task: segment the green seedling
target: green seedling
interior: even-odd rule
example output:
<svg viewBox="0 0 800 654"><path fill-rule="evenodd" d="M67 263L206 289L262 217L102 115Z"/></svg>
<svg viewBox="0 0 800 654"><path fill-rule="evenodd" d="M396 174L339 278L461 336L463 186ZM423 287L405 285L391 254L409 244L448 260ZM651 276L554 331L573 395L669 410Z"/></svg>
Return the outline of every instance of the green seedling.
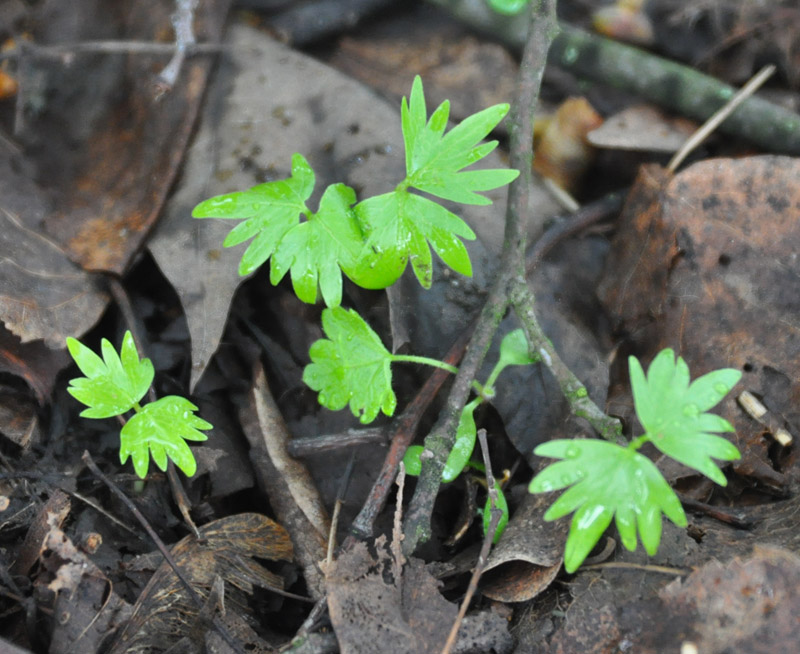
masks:
<svg viewBox="0 0 800 654"><path fill-rule="evenodd" d="M448 457L442 473L442 480L447 483L454 481L467 466L483 470L482 464L471 461L477 438L477 430L473 412L484 400L493 397L495 393L494 385L501 372L507 367L513 365L529 365L537 362L537 359L530 356L526 339L522 330L518 329L505 335L501 342L499 358L484 385L480 389L480 394L466 404L462 411L456 433L455 444ZM421 459L424 449L421 445L413 445L408 448L403 458L407 474L414 476L419 475L421 468ZM494 535L494 543L500 538L508 520L508 506L500 486L496 485L498 493L498 507L504 513ZM483 511L484 530L488 529L490 518L490 504L488 499Z"/></svg>
<svg viewBox="0 0 800 654"><path fill-rule="evenodd" d="M664 349L653 359L646 377L637 358L629 357L630 375L636 413L645 432L626 447L595 439L555 440L538 446L533 453L562 460L545 468L531 481L529 489L532 493L548 492L570 487L549 507L544 520L554 520L574 512L564 554L565 569L570 573L577 569L614 518L623 544L630 552L637 548L637 531L647 553L654 556L660 542L662 527L662 513L678 526L685 527L688 521L678 498L652 461L637 451L644 443L651 443L664 454L703 474L724 487L728 481L712 458L730 462L740 457L738 449L726 439L714 433L735 431L728 421L706 411L719 403L740 379L741 372L734 369L722 369L706 374L691 383L688 365L670 349Z"/></svg>
<svg viewBox="0 0 800 654"><path fill-rule="evenodd" d="M197 407L183 397L168 396L141 406L140 402L149 389L154 377L154 367L149 359L139 359L133 337L128 330L124 337L119 355L108 340L103 339L101 345L102 358L74 338L67 338L68 349L77 366L85 376L72 379L67 390L76 399L87 406L79 415L89 418L107 418L122 415L132 410L134 414L126 421L120 432L120 461L123 465L131 456L137 476L144 479L148 471L150 455L161 470L166 470L168 457L189 477L196 473L196 462L186 441L204 441L208 437L199 430L209 430L213 426L195 415Z"/></svg>
<svg viewBox="0 0 800 654"><path fill-rule="evenodd" d="M462 239L475 239L475 234L461 218L421 192L439 199L465 204L488 205L491 201L479 193L504 186L518 176L517 170L501 169L464 170L496 149L497 141L480 143L502 120L510 107L506 104L495 105L469 117L448 132L449 101L443 102L428 119L422 81L416 76L409 99L401 102L401 122L405 149L406 177L390 192L357 202L355 190L341 183L326 187L316 213L306 206L315 186L315 173L302 154L293 155L291 178L258 185L248 190L216 196L198 204L191 214L196 218L216 218L244 220L229 233L223 245L228 248L252 239L240 262L239 274L247 275L270 259L270 282L276 285L289 271L295 293L303 302L316 303L318 288L327 307L339 306L342 295L342 273L364 288L384 289L399 279L409 260L420 283L428 289L432 282L432 248L452 270L471 276L471 263Z"/></svg>

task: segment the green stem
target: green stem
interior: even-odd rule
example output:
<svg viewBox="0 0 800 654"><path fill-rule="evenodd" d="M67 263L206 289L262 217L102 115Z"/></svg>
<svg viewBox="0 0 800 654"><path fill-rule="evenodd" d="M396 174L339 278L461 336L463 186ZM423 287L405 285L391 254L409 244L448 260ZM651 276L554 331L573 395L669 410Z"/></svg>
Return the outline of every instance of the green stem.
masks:
<svg viewBox="0 0 800 654"><path fill-rule="evenodd" d="M141 405L137 402L135 402L132 408L137 413L141 411L142 409Z"/></svg>
<svg viewBox="0 0 800 654"><path fill-rule="evenodd" d="M647 434L643 434L630 442L628 448L635 451L639 449L643 445L651 440Z"/></svg>
<svg viewBox="0 0 800 654"><path fill-rule="evenodd" d="M392 361L397 362L402 362L417 363L443 369L455 375L458 373L458 368L456 367L436 359L421 356L409 355L392 355Z"/></svg>

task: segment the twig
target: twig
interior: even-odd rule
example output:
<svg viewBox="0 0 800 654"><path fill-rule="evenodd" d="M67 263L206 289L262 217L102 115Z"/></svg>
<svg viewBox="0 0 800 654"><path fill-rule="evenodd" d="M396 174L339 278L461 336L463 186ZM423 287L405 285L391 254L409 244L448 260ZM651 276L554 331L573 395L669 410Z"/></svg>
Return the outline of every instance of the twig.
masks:
<svg viewBox="0 0 800 654"><path fill-rule="evenodd" d="M159 43L147 41L129 40L100 40L44 45L28 42L22 42L15 48L0 53L0 61L15 59L60 59L68 62L75 56L83 54L126 54L149 55L174 55L179 48L178 43ZM185 45L184 49L185 55L205 54L215 54L231 49L223 44L207 43L193 43Z"/></svg>
<svg viewBox="0 0 800 654"><path fill-rule="evenodd" d="M485 467L485 471L490 503L490 522L483 541L480 552L467 589L456 619L453 624L447 640L440 654L449 654L456 641L457 634L473 596L477 590L478 583L485 569L496 529L502 517L502 512L497 505L498 497L491 465L485 429L480 429L477 434L480 444Z"/></svg>
<svg viewBox="0 0 800 654"><path fill-rule="evenodd" d="M176 10L172 17L172 22L175 34L175 41L176 49L171 60L159 75L156 84L157 95L160 95L174 87L186 56L186 47L196 42L193 27L194 13L199 0L176 0Z"/></svg>
<svg viewBox="0 0 800 654"><path fill-rule="evenodd" d="M190 598L200 610L204 605L204 601L189 582L165 545L144 516L128 497L98 468L88 451L84 451L82 459L92 473L124 504L146 531L183 586ZM214 628L231 648L238 654L246 654L219 619L215 617L213 621Z"/></svg>
<svg viewBox="0 0 800 654"><path fill-rule="evenodd" d="M429 539L431 513L441 482L441 472L454 443L456 427L476 375L496 331L509 305L507 291L511 278L524 278L525 264L526 221L528 212L531 181L532 145L532 117L539 91L548 49L556 33L555 0L540 0L532 4L528 38L521 61L518 89L509 131L511 166L521 171L519 178L512 183L510 188L501 268L480 315L465 356L461 364L441 417L425 441L425 450L432 455L424 460L418 482L407 513L405 528L404 552L411 553L419 542Z"/></svg>
<svg viewBox="0 0 800 654"><path fill-rule="evenodd" d="M666 169L673 174L687 156L730 116L746 99L750 97L777 71L775 65L767 65L743 87L721 108L717 111L699 128L694 132L674 155L668 164Z"/></svg>
<svg viewBox="0 0 800 654"><path fill-rule="evenodd" d="M687 66L659 57L640 49L619 43L561 23L562 32L554 42L551 52L551 63L582 78L614 86L637 95L649 101L698 121L704 121L735 94L734 88ZM751 97L742 104L738 111L720 126L720 132L748 140L767 151L800 155L800 114L796 113L758 97ZM484 0L427 0L442 7L476 29L490 34L512 48L521 49L525 38L519 27L520 19L504 20L490 10Z"/></svg>
<svg viewBox="0 0 800 654"><path fill-rule="evenodd" d="M336 534L340 513L351 477L355 460L355 451L352 451L350 456L339 487L334 505L334 510L331 519L331 523L328 538L326 560L326 570L330 570L333 560L333 556L336 540Z"/></svg>
<svg viewBox="0 0 800 654"><path fill-rule="evenodd" d="M353 522L351 529L353 535L360 538L367 538L372 536L375 521L383 508L396 476L398 467L406 450L411 443L423 414L438 391L450 374L443 369L435 369L412 401L397 420L393 430L390 448L386 456L381 470L361 510ZM460 361L472 331L471 327L465 330L451 347L444 359L446 363L455 364Z"/></svg>
<svg viewBox="0 0 800 654"><path fill-rule="evenodd" d="M515 280L509 289L510 297L527 339L532 354L538 355L556 378L573 414L584 419L605 439L623 444L621 422L605 414L591 399L584 385L561 359L550 340L546 337L536 317L534 308L535 298L526 280Z"/></svg>

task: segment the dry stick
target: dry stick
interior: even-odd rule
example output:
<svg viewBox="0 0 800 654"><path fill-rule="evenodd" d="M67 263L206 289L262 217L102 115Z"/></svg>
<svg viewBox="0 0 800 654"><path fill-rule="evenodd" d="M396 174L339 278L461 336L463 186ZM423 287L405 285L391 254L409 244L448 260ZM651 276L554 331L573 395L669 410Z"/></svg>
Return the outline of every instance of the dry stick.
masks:
<svg viewBox="0 0 800 654"><path fill-rule="evenodd" d="M147 41L129 40L109 40L105 41L90 41L43 45L22 41L16 48L0 53L0 61L12 59L59 59L68 61L75 56L82 54L110 54L165 55L174 55L179 48L178 43L159 43ZM186 55L205 54L214 54L228 50L229 46L212 43L194 43L185 45L184 50Z"/></svg>
<svg viewBox="0 0 800 654"><path fill-rule="evenodd" d="M701 143L747 99L751 96L777 71L775 65L768 65L752 78L721 108L717 111L698 129L692 134L670 160L666 170L673 174L687 156Z"/></svg>
<svg viewBox="0 0 800 654"><path fill-rule="evenodd" d="M531 353L537 355L550 370L558 381L562 393L569 404L572 414L586 420L604 439L624 445L626 441L622 438L622 429L620 421L607 415L588 397L588 392L583 384L562 360L538 323L534 309L535 297L525 279L513 281L509 288L509 296L526 336Z"/></svg>
<svg viewBox="0 0 800 654"><path fill-rule="evenodd" d="M625 45L562 23L562 31L553 44L550 55L550 63L572 73L580 78L616 87L639 96L662 107L702 122L733 96L736 89L690 67L659 57L641 49ZM739 111L722 125L720 131L749 141L768 151L800 155L800 114L758 97L751 97L742 106ZM484 0L428 0L455 15L459 20L493 36L512 48L521 48L525 38L519 17L504 17L492 12Z"/></svg>
<svg viewBox="0 0 800 654"><path fill-rule="evenodd" d="M98 468L88 451L84 451L82 459L92 473L124 504L146 531L183 586L191 600L202 610L205 602L188 581L165 545L144 516L128 497ZM214 628L231 648L238 654L245 654L243 650L219 619L215 617L213 621Z"/></svg>
<svg viewBox="0 0 800 654"><path fill-rule="evenodd" d="M520 170L520 177L510 185L501 269L482 310L467 351L456 376L444 410L435 427L425 440L425 449L431 456L425 459L406 518L404 548L405 553L413 552L419 542L427 540L431 532L430 519L434 503L440 487L442 470L454 443L456 427L472 386L472 382L509 304L507 289L511 279L517 277L524 280L525 268L525 220L529 205L532 154L532 114L537 100L548 49L557 31L555 13L555 0L541 0L532 4L528 39L522 56L517 96L509 129L511 167Z"/></svg>
<svg viewBox="0 0 800 654"><path fill-rule="evenodd" d="M176 49L171 60L159 74L156 88L159 95L173 88L176 82L186 56L186 47L196 42L193 27L194 13L199 0L176 0L176 11L171 18L175 35L175 41Z"/></svg>
<svg viewBox="0 0 800 654"><path fill-rule="evenodd" d="M490 549L493 541L495 532L502 517L502 511L497 507L498 495L492 470L485 429L480 429L477 434L480 444L485 467L485 472L490 502L490 522L483 541L479 555L464 598L460 606L457 617L452 627L445 645L440 654L449 654L456 641L457 634L472 598L477 590L478 583L486 566Z"/></svg>

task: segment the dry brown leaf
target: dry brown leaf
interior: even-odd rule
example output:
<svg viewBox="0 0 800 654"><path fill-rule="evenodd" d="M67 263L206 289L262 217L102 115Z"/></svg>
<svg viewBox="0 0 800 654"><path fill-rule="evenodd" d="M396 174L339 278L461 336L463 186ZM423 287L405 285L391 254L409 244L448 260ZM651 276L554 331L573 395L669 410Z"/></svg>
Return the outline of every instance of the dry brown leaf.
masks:
<svg viewBox="0 0 800 654"><path fill-rule="evenodd" d="M440 652L457 613L457 607L443 599L438 590L438 582L425 571L424 563L417 559L411 559L398 580L395 576L396 564L387 549L385 537L379 537L375 544L375 556L370 553L365 543L358 542L339 556L326 571L325 582L328 594L328 607L342 654L373 654L378 643L383 654L416 654Z"/></svg>
<svg viewBox="0 0 800 654"><path fill-rule="evenodd" d="M593 148L587 140L587 133L601 125L602 119L585 98L568 98L558 108L553 116L537 120L535 153L533 167L535 171L554 182L564 190L574 191L593 158Z"/></svg>
<svg viewBox="0 0 800 654"><path fill-rule="evenodd" d="M787 157L763 156L737 160L722 159L699 162L673 178L657 167L644 167L627 202L600 294L619 331L628 337L645 359L665 347L672 347L687 360L694 377L724 366L745 371L740 387L762 397L769 408L780 413L796 432L800 422L800 302L800 219L800 160ZM785 489L786 477L774 469L759 424L744 414L729 396L718 409L737 428L736 442L744 457L736 466L736 471L777 489ZM630 407L630 400L617 399L623 405Z"/></svg>
<svg viewBox="0 0 800 654"><path fill-rule="evenodd" d="M207 597L218 576L225 582L226 603L235 606L234 613L247 612L243 594L251 594L255 586L283 589L283 580L253 559L288 561L292 559L292 547L288 535L282 526L262 515L251 513L245 513L218 519L199 528L201 540L190 534L173 546L171 553L176 563L197 594L203 599ZM193 603L177 576L167 562L163 562L156 571L136 602L130 620L116 638L111 652L115 654L152 648L152 651L162 651L190 633L193 622L201 608Z"/></svg>

